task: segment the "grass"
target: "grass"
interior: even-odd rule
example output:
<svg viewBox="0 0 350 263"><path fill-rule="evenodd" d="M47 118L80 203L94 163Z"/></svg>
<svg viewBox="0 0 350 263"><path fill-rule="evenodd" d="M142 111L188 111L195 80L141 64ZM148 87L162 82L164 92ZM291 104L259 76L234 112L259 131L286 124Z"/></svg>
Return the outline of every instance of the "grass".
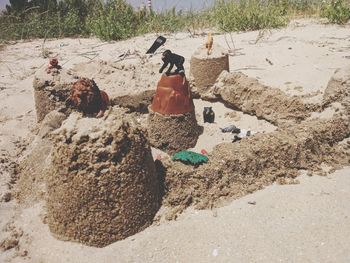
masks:
<svg viewBox="0 0 350 263"><path fill-rule="evenodd" d="M347 23L348 20L349 22L350 16L350 1L342 0L333 0L324 4L322 7L321 12L321 16L327 18L330 23L343 24Z"/></svg>
<svg viewBox="0 0 350 263"><path fill-rule="evenodd" d="M279 2L254 0L241 1L233 2L235 1L227 2L222 0L217 2L213 10L213 20L218 27L223 31L227 32L236 31L241 31L258 30L268 28L274 28L284 26L287 24L288 20L285 8Z"/></svg>
<svg viewBox="0 0 350 263"><path fill-rule="evenodd" d="M212 8L198 12L178 12L174 9L160 13L153 12L149 14L144 10L136 11L123 0L94 1L90 0L63 0L59 2L51 0L52 6L47 10L41 6L29 6L24 10L11 10L0 15L0 41L36 38L54 38L78 36L95 36L104 40L119 40L128 38L138 35L153 32L171 32L186 31L195 32L200 29L207 28L214 28L224 32L258 30L285 26L291 18L303 16L309 17L311 16L327 18L330 23L345 24L350 18L350 0L326 0L322 1L312 0L221 0L217 0Z"/></svg>

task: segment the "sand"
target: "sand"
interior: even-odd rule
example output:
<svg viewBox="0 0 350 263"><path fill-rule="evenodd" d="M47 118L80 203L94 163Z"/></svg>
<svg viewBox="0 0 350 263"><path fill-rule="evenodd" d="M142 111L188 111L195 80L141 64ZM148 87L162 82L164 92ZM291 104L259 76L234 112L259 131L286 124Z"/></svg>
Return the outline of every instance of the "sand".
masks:
<svg viewBox="0 0 350 263"><path fill-rule="evenodd" d="M78 113L72 113L59 129L54 131L54 140L51 157L52 161L48 166L45 172L45 179L47 187L47 219L51 232L61 239L75 241L92 246L103 247L134 234L142 230L151 224L160 204L159 184L149 144L147 140L147 131L135 125L136 121L126 115L123 109L113 107L103 118L84 118Z"/></svg>
<svg viewBox="0 0 350 263"><path fill-rule="evenodd" d="M318 164L323 169L316 172L302 172L310 175L319 173L328 176L298 177L300 184L283 186L275 185L233 201L223 200L222 207L203 211L190 208L178 216L176 221L159 220L144 231L102 249L93 248L70 242L59 241L50 234L45 218L45 202L37 201L19 205L11 195L12 189L17 187L17 166L34 149L33 141L37 133L36 117L32 82L36 71L45 69L48 60L42 56L43 48L58 56L61 65L75 75L94 77L99 87L110 94L115 106L124 102L123 98L128 98L127 106L133 110L144 111L159 78L157 71L160 66L159 53L166 48L186 57L185 68L188 74L190 57L197 48L205 42L206 36L191 37L185 33L167 35L167 46L161 48L156 56L149 58L142 56L156 37L152 34L124 41L107 43L94 39L63 39L45 41L37 40L9 45L1 51L0 64L0 146L1 168L0 239L5 241L1 246L5 251L0 252L0 261L17 262L116 262L175 262L179 261L224 262L230 261L247 262L348 262L350 255L347 246L349 242L349 168L341 168L342 164L335 165L339 171L335 172L324 164ZM268 87L276 88L288 96L298 95L304 104L321 104L326 87L337 68L343 68L350 64L346 56L349 50L349 25L341 27L308 20L293 21L287 28L269 31L232 34L235 50L230 53L230 72L241 72ZM206 149L211 155L215 150L215 145L220 142L231 142L232 135L222 133L217 129L233 123L243 128L265 133L256 136L269 136L278 129L287 129L289 124L271 123L225 107L221 104L195 100L196 118L205 131L199 138L195 150ZM338 104L326 104L324 112L312 112L306 120L314 118L330 121L338 113L349 112L349 99L337 95ZM214 105L217 118L215 124L202 124L201 107ZM214 42L228 48L224 35L214 35ZM346 138L341 144L345 145L344 154L348 156ZM145 116L138 115L140 123L145 120ZM191 169L185 168L184 174L191 173ZM136 99L129 94L136 94L141 99ZM163 206L159 218L167 207ZM192 203L184 198L185 205ZM161 151L162 158L168 158Z"/></svg>

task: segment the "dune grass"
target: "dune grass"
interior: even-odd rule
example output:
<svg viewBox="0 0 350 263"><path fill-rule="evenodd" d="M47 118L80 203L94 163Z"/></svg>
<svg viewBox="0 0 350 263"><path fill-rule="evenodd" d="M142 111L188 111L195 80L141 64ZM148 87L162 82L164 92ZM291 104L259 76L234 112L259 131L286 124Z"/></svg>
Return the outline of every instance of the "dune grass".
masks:
<svg viewBox="0 0 350 263"><path fill-rule="evenodd" d="M32 5L20 10L11 9L4 12L0 15L0 41L10 40L40 38L54 38L80 36L86 37L95 36L104 40L119 40L128 38L138 35L153 32L173 32L186 31L195 32L200 29L211 28L224 32L258 30L269 28L275 28L287 25L290 19L301 16L308 17L313 16L327 18L330 23L345 24L350 18L350 0L327 0L323 1L309 0L217 0L212 8L198 12L180 12L173 9L159 13L155 12L149 13L145 10L135 10L123 0L96 1L88 0L64 0L60 1L50 0L48 5L42 6L38 0L36 5Z"/></svg>

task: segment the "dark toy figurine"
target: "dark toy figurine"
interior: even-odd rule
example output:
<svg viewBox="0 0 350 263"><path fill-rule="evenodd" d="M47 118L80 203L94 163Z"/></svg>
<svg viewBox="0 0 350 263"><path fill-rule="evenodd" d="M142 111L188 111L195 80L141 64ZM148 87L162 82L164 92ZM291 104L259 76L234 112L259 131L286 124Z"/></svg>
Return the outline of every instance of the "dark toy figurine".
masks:
<svg viewBox="0 0 350 263"><path fill-rule="evenodd" d="M209 123L213 123L215 118L215 114L213 110L212 111L212 107L204 107L203 114L204 123L208 122Z"/></svg>
<svg viewBox="0 0 350 263"><path fill-rule="evenodd" d="M162 67L160 68L159 73L162 73L165 68L170 64L170 65L166 73L168 75L172 74L171 71L172 70L174 65L176 66L176 70L175 70L174 74L184 74L184 69L183 64L185 60L184 57L181 56L171 52L170 50L165 50L162 55L162 59L164 63Z"/></svg>

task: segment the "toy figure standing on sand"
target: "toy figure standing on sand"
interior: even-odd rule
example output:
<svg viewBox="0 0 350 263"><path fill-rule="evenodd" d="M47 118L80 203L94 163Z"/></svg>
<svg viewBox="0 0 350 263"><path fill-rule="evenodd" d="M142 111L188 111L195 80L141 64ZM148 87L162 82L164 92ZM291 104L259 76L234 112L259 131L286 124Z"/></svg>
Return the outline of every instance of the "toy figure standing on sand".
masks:
<svg viewBox="0 0 350 263"><path fill-rule="evenodd" d="M159 73L162 73L163 71L168 65L170 62L170 65L167 71L166 70L166 75L170 75L172 74L171 71L174 65L177 67L177 68L173 74L177 74L184 75L184 69L183 64L185 60L184 57L181 56L171 52L170 50L165 50L162 55L162 59L164 63L162 67L160 68Z"/></svg>
<svg viewBox="0 0 350 263"><path fill-rule="evenodd" d="M213 38L211 33L208 33L208 37L207 41L205 45L207 50L207 54L208 56L212 53L213 45Z"/></svg>

